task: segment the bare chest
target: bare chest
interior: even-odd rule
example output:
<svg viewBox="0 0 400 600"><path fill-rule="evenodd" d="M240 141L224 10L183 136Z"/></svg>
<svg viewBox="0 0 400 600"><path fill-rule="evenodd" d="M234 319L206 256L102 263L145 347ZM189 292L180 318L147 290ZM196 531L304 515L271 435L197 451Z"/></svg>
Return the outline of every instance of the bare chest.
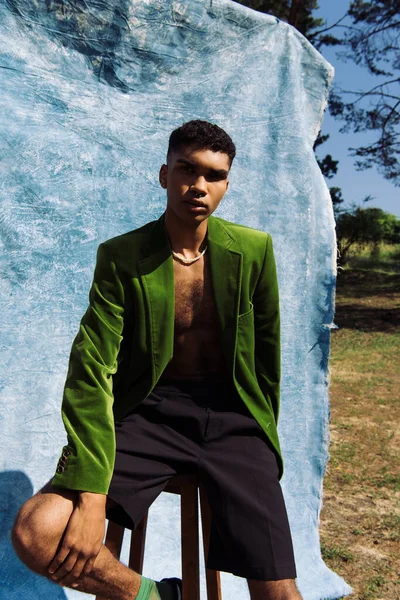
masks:
<svg viewBox="0 0 400 600"><path fill-rule="evenodd" d="M190 266L184 266L177 262L174 263L175 290L175 329L178 334L190 329L207 328L215 325L216 315L210 270L208 260L205 258Z"/></svg>

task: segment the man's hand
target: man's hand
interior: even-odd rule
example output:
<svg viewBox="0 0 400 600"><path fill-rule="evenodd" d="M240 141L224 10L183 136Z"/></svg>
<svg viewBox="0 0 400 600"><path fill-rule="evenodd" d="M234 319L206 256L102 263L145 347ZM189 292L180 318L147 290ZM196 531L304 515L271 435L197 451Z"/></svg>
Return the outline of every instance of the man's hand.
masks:
<svg viewBox="0 0 400 600"><path fill-rule="evenodd" d="M90 573L96 558L101 548L105 531L105 515L106 495L87 492L80 492L76 504L66 527L60 548L51 563L48 570L52 580L63 586L72 586L76 587L81 579Z"/></svg>

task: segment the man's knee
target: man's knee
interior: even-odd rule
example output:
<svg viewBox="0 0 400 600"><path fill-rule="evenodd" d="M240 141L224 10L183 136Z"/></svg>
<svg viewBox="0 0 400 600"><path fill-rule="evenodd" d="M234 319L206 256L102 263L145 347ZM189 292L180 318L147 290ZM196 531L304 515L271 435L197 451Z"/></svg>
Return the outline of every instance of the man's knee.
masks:
<svg viewBox="0 0 400 600"><path fill-rule="evenodd" d="M41 574L45 574L48 565L52 560L71 514L73 507L72 497L68 497L68 493L62 496L55 493L49 494L43 493L47 486L40 492L28 500L21 508L14 523L11 533L11 539L15 550L20 559L31 569Z"/></svg>

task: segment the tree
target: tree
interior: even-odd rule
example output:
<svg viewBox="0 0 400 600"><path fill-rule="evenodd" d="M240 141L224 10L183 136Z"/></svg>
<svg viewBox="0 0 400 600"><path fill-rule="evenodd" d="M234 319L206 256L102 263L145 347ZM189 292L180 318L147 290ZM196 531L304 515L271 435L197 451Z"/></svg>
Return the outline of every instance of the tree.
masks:
<svg viewBox="0 0 400 600"><path fill-rule="evenodd" d="M343 265L346 262L348 253L351 247L356 244L369 245L376 248L381 242L385 241L389 243L400 243L400 221L397 217L378 208L370 208L364 209L360 207L354 207L352 211L342 213L338 215L336 222L336 229L340 261Z"/></svg>
<svg viewBox="0 0 400 600"><path fill-rule="evenodd" d="M365 91L344 90L334 83L328 101L329 111L333 116L343 120L344 124L339 132L374 132L379 137L373 143L349 148L352 155L356 157L355 166L357 170L364 170L375 166L382 175L396 186L400 186L400 168L398 159L400 151L399 131L400 117L399 71L400 67L399 54L400 17L399 0L376 0L372 1L354 0L350 2L349 8L337 22L327 27L325 19L314 19L311 14L319 5L316 0L287 0L283 3L272 0L235 0L259 11L272 14L296 27L319 50L324 46L342 46L343 50L337 57L347 60L352 60L357 64L367 69L370 74L379 78L376 85ZM332 33L344 30L344 37L338 37ZM346 102L343 97L350 94L354 98ZM318 29L322 21L323 27ZM351 24L346 23L349 19Z"/></svg>
<svg viewBox="0 0 400 600"><path fill-rule="evenodd" d="M327 154L323 160L316 160L319 166L323 175L328 179L333 177L337 172L337 166L339 161L334 160L330 154ZM330 187L329 190L333 206L335 217L341 212L340 206L339 205L343 203L344 199L342 193L341 188L335 187ZM313 145L314 151L321 144L329 138L329 134L322 135L320 131Z"/></svg>
<svg viewBox="0 0 400 600"><path fill-rule="evenodd" d="M324 25L325 21L321 18L313 18L312 11L318 8L318 0L288 0L284 1L272 0L234 0L236 2L263 13L271 14L284 21L289 23L297 29L306 37L310 36L313 29Z"/></svg>
<svg viewBox="0 0 400 600"><path fill-rule="evenodd" d="M399 163L400 143L399 139L400 111L400 62L399 58L400 46L400 21L399 0L376 0L369 2L353 0L344 16L336 23L330 27L312 32L309 39L317 47L324 45L341 45L345 50L337 55L345 60L353 60L356 64L366 68L370 74L378 78L377 84L365 91L344 90L334 85L329 98L329 109L331 114L345 122L340 132L376 132L378 139L370 144L349 148L351 154L356 157L355 166L357 170L364 170L375 166L382 175L396 186L400 186L400 168ZM334 28L345 28L344 36L340 39L326 33ZM352 21L352 25L346 25L341 22L348 16ZM355 98L347 102L343 99L346 94Z"/></svg>

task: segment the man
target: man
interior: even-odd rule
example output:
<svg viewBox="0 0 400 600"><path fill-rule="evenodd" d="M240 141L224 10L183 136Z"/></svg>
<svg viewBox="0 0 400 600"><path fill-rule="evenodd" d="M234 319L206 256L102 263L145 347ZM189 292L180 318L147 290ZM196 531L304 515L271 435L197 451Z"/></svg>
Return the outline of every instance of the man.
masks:
<svg viewBox="0 0 400 600"><path fill-rule="evenodd" d="M134 572L115 559L102 543L106 517L133 529L174 474L198 471L206 489L213 516L207 567L233 573L247 579L252 600L299 600L291 538L279 480L283 469L276 424L279 410L280 354L279 298L271 235L211 216L228 189L228 176L236 150L226 131L208 122L197 120L182 125L170 135L167 162L160 169L159 182L167 192L167 210L158 220L100 244L87 309L73 344L61 410L68 437L53 479L21 508L11 536L16 550L28 567L62 585L115 600L180 599L180 579L172 577L157 583Z"/></svg>

